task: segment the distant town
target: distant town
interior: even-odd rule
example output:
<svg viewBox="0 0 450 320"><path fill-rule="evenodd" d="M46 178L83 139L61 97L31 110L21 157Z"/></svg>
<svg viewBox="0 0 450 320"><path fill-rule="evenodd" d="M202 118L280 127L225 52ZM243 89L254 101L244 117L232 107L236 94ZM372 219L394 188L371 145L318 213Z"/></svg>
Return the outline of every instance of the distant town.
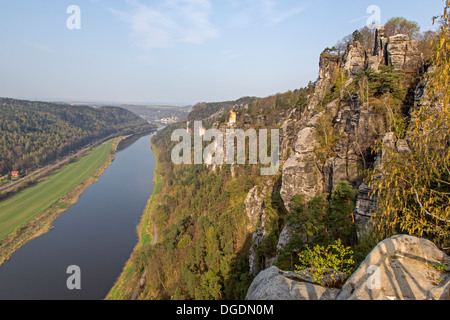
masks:
<svg viewBox="0 0 450 320"><path fill-rule="evenodd" d="M62 103L66 103L73 106L82 105L86 105L90 106L94 108L100 108L104 106L117 106L128 110L138 115L149 122L162 125L168 125L180 122L183 122L187 120L187 117L193 106L184 106L176 105L172 106L166 105L144 105L124 104L105 102L59 102Z"/></svg>
<svg viewBox="0 0 450 320"><path fill-rule="evenodd" d="M132 105L119 105L123 108L133 112L151 123L154 123L163 125L167 125L186 121L189 113L191 109L191 106L154 106Z"/></svg>
<svg viewBox="0 0 450 320"><path fill-rule="evenodd" d="M181 122L179 117L175 116L172 116L172 117L160 119L159 122L165 124L172 124L176 123Z"/></svg>

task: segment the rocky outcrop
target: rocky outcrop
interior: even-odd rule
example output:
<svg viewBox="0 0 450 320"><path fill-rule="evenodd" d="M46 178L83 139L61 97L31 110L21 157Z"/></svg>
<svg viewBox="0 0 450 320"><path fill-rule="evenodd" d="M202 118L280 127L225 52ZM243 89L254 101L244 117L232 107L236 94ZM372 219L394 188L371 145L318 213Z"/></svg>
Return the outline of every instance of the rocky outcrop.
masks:
<svg viewBox="0 0 450 320"><path fill-rule="evenodd" d="M375 40L375 44L373 54L373 56L369 57L367 63L367 69L377 70L380 65L387 65L388 61L386 55L386 47L388 40L386 36L386 32L384 27L380 27L376 29Z"/></svg>
<svg viewBox="0 0 450 320"><path fill-rule="evenodd" d="M307 109L299 113L294 110L279 115L281 145L280 156L282 168L282 183L280 191L285 210L290 212L292 198L298 194L303 195L307 201L325 192L330 194L341 181L349 181L359 192L355 213L355 221L360 228L360 235L365 231L372 215L376 209L377 199L370 197L371 190L363 183L364 171L373 164L372 148L377 140L387 131L382 113L376 111L366 103L362 103L357 93L346 100L338 99L324 106L324 99L342 70L349 81L343 85L344 90L360 72L371 68L376 71L382 66L391 66L404 72L412 72L417 69L420 58L417 48L417 43L409 40L407 36L401 35L387 38L384 29L379 27L376 34L376 42L373 56L369 56L362 45L358 42L351 43L342 57L326 52L321 54L319 65L319 77L315 85L313 94L309 96ZM261 217L260 225L253 234L253 245L250 251L250 267L253 274L257 271L256 249L265 238L264 213L264 203L258 205L258 214L250 214L249 217ZM318 130L321 118L325 115L331 118L331 129L336 142L325 151ZM293 237L292 226L286 225L280 234L277 248L278 252L286 247ZM397 140L393 134L385 137L386 141L392 140L394 149L402 153L410 152L407 140ZM264 123L264 116L258 116L258 123ZM253 226L255 220L250 219Z"/></svg>
<svg viewBox="0 0 450 320"><path fill-rule="evenodd" d="M376 36L375 47L373 56L368 58L366 65L368 69L378 70L379 65L387 65L392 66L397 70L408 72L415 72L420 64L422 57L419 51L417 42L414 40L410 40L407 35L401 34L390 37L386 37L386 35L384 27L379 27L376 32Z"/></svg>
<svg viewBox="0 0 450 320"><path fill-rule="evenodd" d="M320 146L317 135L317 131L314 125L316 121L320 118L321 114L314 115L313 111L324 98L326 93L332 84L332 80L338 69L340 64L340 57L326 53L322 53L320 60L320 65L319 78L316 84L313 96L310 99L305 117L309 117L309 119L304 119L300 124L300 128L293 142L293 152L284 164L282 176L283 175L281 193L286 210L290 212L290 202L296 194L301 194L310 199L318 195L324 191L323 178L320 170L318 166L315 152Z"/></svg>
<svg viewBox="0 0 450 320"><path fill-rule="evenodd" d="M295 195L302 194L309 200L323 192L330 192L335 189L339 182L345 180L349 181L356 187L361 185L363 171L369 167L365 160L371 157L371 148L379 137L383 135L386 129L382 117L361 103L358 95L354 95L345 105L336 101L338 111L337 116L330 104L325 107L327 113L334 116L333 129L338 140L332 150L335 155L328 157L323 165L318 165L316 152L320 146L318 141L314 123L321 115L313 112L323 100L339 69L345 70L347 77L352 79L362 71L370 68L377 70L380 65L389 65L400 71L411 72L416 70L421 59L416 42L409 40L406 35L398 35L391 37L386 37L384 28L380 27L376 33L374 55L369 57L361 44L357 42L351 43L342 58L328 53L321 54L319 77L315 90L308 107L310 120L303 119L305 125L300 127L294 146L294 151L284 164L283 171L283 184L281 193L286 209L290 211L290 202ZM408 144L404 141L398 141L398 152L408 152Z"/></svg>
<svg viewBox="0 0 450 320"><path fill-rule="evenodd" d="M315 109L321 102L324 99L325 95L330 88L331 87L333 78L340 66L341 60L340 56L336 56L325 52L321 54L319 64L319 77L315 87L313 96L310 99L307 109L310 111Z"/></svg>
<svg viewBox="0 0 450 320"><path fill-rule="evenodd" d="M370 221L374 213L377 208L377 196L372 194L372 189L363 182L358 189L358 193L354 215L355 215L355 222L360 232L359 236L364 232L370 227Z"/></svg>
<svg viewBox="0 0 450 320"><path fill-rule="evenodd" d="M449 299L450 273L440 273L433 265L440 264L450 265L450 258L436 247L433 243L427 240L405 235L399 235L383 241L373 250L345 284L337 297L338 300L445 300Z"/></svg>
<svg viewBox="0 0 450 320"><path fill-rule="evenodd" d="M305 127L298 135L294 148L294 153L286 162L283 167L283 183L281 193L286 209L290 212L290 202L296 194L301 194L310 199L318 195L323 192L323 181L321 173L316 164L316 158L315 151L320 145L317 139L315 127Z"/></svg>
<svg viewBox="0 0 450 320"><path fill-rule="evenodd" d="M272 191L273 186L269 181L260 188L257 186L251 189L244 203L245 211L248 218L247 231L252 234L252 245L249 251L249 270L251 275L256 276L258 268L257 249L263 242L267 235L266 228L265 207L264 200L267 194Z"/></svg>
<svg viewBox="0 0 450 320"><path fill-rule="evenodd" d="M247 293L246 300L396 300L448 300L450 287L450 273L438 271L434 266L438 264L450 267L450 257L438 249L434 244L427 240L405 235L398 235L380 242L360 266L340 289L322 287L313 283L311 279L292 272L282 272L277 267L272 267L261 272L254 280Z"/></svg>
<svg viewBox="0 0 450 320"><path fill-rule="evenodd" d="M359 188L354 214L355 216L355 221L358 227L360 235L366 231L370 226L370 221L377 208L377 203L378 197L369 186L364 183L362 183ZM374 167L378 167L382 164L384 156L389 148L389 150L403 154L410 152L410 148L407 140L397 138L393 132L388 132L383 136L382 141L383 146L382 150L375 160Z"/></svg>
<svg viewBox="0 0 450 320"><path fill-rule="evenodd" d="M335 136L339 138L332 150L335 156L329 157L321 167L316 154L320 147L315 126L318 119L325 114L336 114L338 106L336 102L331 103L325 111L316 115L309 121L304 129L299 132L294 147L294 152L283 166L283 182L281 194L287 210L290 211L290 202L296 194L303 194L308 200L325 192L332 192L340 182L345 180L351 182L357 186L360 182L363 170L366 166L365 160L371 153L371 148L376 140L384 132L384 124L380 116L366 109L360 102L358 96L354 95L347 106L342 107L335 118L333 128Z"/></svg>
<svg viewBox="0 0 450 320"><path fill-rule="evenodd" d="M289 278L289 276L282 272L276 267L272 267L261 272L255 279L251 285L246 296L245 300L335 300L339 291L338 289L327 288L308 282L300 282Z"/></svg>
<svg viewBox="0 0 450 320"><path fill-rule="evenodd" d="M244 207L248 218L247 231L252 232L256 229L258 222L260 221L263 214L264 204L264 199L266 195L269 191L269 186L265 183L260 190L259 186L256 186L250 190L244 203Z"/></svg>
<svg viewBox="0 0 450 320"><path fill-rule="evenodd" d="M388 59L388 63L396 69L399 70L403 70L408 72L412 72L416 71L419 62L421 58L418 48L417 42L413 40L409 40L408 36L404 35L397 35L389 38L386 48Z"/></svg>
<svg viewBox="0 0 450 320"><path fill-rule="evenodd" d="M294 144L296 135L296 131L298 127L298 120L294 120L289 117L282 125L280 129L280 161L284 162L285 161L287 160L288 154L292 149L292 147ZM291 113L295 115L295 112Z"/></svg>
<svg viewBox="0 0 450 320"><path fill-rule="evenodd" d="M287 223L280 234L279 239L277 245L277 252L278 252L286 247L291 241L293 237L293 229L291 225L288 224Z"/></svg>
<svg viewBox="0 0 450 320"><path fill-rule="evenodd" d="M282 185L280 193L287 211L291 211L290 203L293 197L298 194L304 195L306 200L310 200L324 192L324 187L322 171L318 163L317 150L321 148L317 128L317 124L320 118L327 114L336 114L338 106L336 102L331 102L325 110L311 117L310 118L296 136L292 154L284 164L282 174Z"/></svg>
<svg viewBox="0 0 450 320"><path fill-rule="evenodd" d="M366 160L370 154L371 148L376 140L384 130L384 126L383 121L379 115L365 108L361 103L357 94L354 94L350 100L348 106L342 108L335 120L335 124L334 129L339 140L333 150L336 156L328 159L324 169L324 177L325 189L328 193L335 189L339 182L346 180L355 185L360 183L363 170L367 167Z"/></svg>
<svg viewBox="0 0 450 320"><path fill-rule="evenodd" d="M358 41L350 44L342 59L342 67L346 71L348 79L358 75L362 71L364 71L367 58L367 54L362 44Z"/></svg>

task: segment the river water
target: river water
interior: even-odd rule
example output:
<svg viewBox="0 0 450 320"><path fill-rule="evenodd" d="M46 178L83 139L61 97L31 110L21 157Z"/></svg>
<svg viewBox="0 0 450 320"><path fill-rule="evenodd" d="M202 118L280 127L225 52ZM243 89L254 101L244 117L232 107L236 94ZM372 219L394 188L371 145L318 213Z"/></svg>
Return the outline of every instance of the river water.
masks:
<svg viewBox="0 0 450 320"><path fill-rule="evenodd" d="M78 202L61 215L53 224L54 229L45 235L29 242L15 253L0 269L0 300L16 299L23 300L99 300L104 298L115 283L138 240L136 229L153 189L153 178L155 167L155 158L150 144L151 134L120 145L114 161L105 171L98 182L88 187L80 197ZM68 290L67 281L74 283L73 273L67 273L69 266L79 266L81 290Z"/></svg>

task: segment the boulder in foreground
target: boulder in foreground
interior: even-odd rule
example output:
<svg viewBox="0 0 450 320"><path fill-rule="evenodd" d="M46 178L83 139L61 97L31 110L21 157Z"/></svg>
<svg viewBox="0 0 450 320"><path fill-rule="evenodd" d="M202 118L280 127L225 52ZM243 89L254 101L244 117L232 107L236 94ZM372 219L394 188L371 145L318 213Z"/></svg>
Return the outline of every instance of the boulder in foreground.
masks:
<svg viewBox="0 0 450 320"><path fill-rule="evenodd" d="M296 281L292 272L284 272L275 267L264 270L255 278L247 293L246 300L448 300L450 287L450 257L440 250L430 241L407 235L397 235L379 243L347 281L341 289L329 288L317 285L307 281Z"/></svg>

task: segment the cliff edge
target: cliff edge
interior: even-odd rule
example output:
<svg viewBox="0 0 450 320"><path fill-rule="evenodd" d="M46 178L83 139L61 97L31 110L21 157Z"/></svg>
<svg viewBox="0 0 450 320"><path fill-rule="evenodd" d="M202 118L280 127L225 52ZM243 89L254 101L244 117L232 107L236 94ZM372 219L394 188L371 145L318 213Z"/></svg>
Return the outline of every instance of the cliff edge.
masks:
<svg viewBox="0 0 450 320"><path fill-rule="evenodd" d="M450 272L440 271L438 265L450 267L450 257L440 250L431 242L427 240L405 235L398 235L380 242L365 260L340 289L323 287L305 279L301 281L295 280L295 272L283 272L276 267L272 267L261 272L253 281L246 296L246 300L450 300Z"/></svg>

